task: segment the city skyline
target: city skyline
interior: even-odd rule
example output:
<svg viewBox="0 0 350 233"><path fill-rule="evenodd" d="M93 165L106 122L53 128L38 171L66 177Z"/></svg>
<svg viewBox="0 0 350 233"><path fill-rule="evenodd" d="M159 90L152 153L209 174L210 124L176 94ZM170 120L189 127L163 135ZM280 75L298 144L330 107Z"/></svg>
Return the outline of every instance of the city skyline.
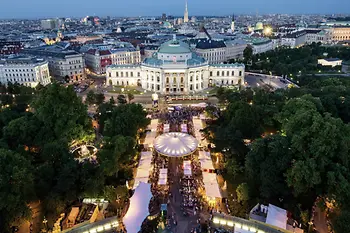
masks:
<svg viewBox="0 0 350 233"><path fill-rule="evenodd" d="M120 17L147 16L156 16L165 13L169 15L183 15L185 5L185 1L177 1L165 2L160 0L146 1L136 0L131 3L129 2L117 3L110 0L106 0L101 4L97 5L88 0L77 0L73 2L67 0L63 0L59 2L50 2L42 0L35 0L28 2L22 2L22 5L17 2L4 2L0 11L0 19L15 19L55 17L80 17L88 15ZM219 16L235 14L273 14L277 13L286 14L347 14L350 7L350 1L342 0L336 0L331 2L312 0L307 2L300 0L285 2L274 0L263 1L253 0L249 0L242 2L235 2L226 0L206 1L204 5L202 0L189 0L188 5L189 15L215 15Z"/></svg>

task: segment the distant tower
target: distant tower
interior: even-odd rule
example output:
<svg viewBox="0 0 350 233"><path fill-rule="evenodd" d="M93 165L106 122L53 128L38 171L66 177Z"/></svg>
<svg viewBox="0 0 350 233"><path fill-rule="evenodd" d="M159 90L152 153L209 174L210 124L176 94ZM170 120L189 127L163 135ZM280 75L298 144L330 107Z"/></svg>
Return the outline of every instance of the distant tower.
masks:
<svg viewBox="0 0 350 233"><path fill-rule="evenodd" d="M189 21L188 11L188 7L187 0L186 1L185 7L184 18L184 23L188 23Z"/></svg>
<svg viewBox="0 0 350 233"><path fill-rule="evenodd" d="M234 15L232 17L231 28L232 34L235 30L235 19Z"/></svg>

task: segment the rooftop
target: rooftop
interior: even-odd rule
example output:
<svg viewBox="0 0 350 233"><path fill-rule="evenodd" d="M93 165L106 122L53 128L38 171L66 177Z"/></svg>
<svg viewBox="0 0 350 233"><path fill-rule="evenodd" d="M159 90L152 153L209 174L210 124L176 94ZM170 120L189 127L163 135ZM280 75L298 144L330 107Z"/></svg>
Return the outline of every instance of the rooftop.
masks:
<svg viewBox="0 0 350 233"><path fill-rule="evenodd" d="M221 48L225 48L226 46L223 40L219 40L201 39L192 39L188 40L189 44L194 44L197 49L208 49Z"/></svg>
<svg viewBox="0 0 350 233"><path fill-rule="evenodd" d="M158 53L172 54L176 54L191 53L191 51L188 44L185 43L181 41L178 41L175 36L174 39L164 43L161 45L158 51Z"/></svg>
<svg viewBox="0 0 350 233"><path fill-rule="evenodd" d="M11 64L21 65L24 64L37 64L46 62L46 60L32 57L21 55L19 56L13 57L5 59L1 59L0 61L0 65Z"/></svg>

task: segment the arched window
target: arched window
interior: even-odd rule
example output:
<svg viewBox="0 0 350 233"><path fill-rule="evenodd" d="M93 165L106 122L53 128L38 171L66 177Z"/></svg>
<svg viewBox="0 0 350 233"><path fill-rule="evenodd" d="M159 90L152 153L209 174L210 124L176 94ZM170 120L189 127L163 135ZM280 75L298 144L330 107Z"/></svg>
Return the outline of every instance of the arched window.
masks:
<svg viewBox="0 0 350 233"><path fill-rule="evenodd" d="M169 83L169 77L166 77L166 83Z"/></svg>

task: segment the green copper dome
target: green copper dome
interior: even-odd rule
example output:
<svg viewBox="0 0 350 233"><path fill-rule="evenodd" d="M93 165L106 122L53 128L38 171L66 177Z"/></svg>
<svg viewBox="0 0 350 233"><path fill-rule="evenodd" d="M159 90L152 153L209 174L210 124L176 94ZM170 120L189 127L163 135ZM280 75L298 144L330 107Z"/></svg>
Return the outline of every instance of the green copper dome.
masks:
<svg viewBox="0 0 350 233"><path fill-rule="evenodd" d="M165 44L162 44L158 51L158 53L171 54L176 54L191 53L191 51L188 44L180 41L176 40L175 36L174 39L164 43Z"/></svg>

